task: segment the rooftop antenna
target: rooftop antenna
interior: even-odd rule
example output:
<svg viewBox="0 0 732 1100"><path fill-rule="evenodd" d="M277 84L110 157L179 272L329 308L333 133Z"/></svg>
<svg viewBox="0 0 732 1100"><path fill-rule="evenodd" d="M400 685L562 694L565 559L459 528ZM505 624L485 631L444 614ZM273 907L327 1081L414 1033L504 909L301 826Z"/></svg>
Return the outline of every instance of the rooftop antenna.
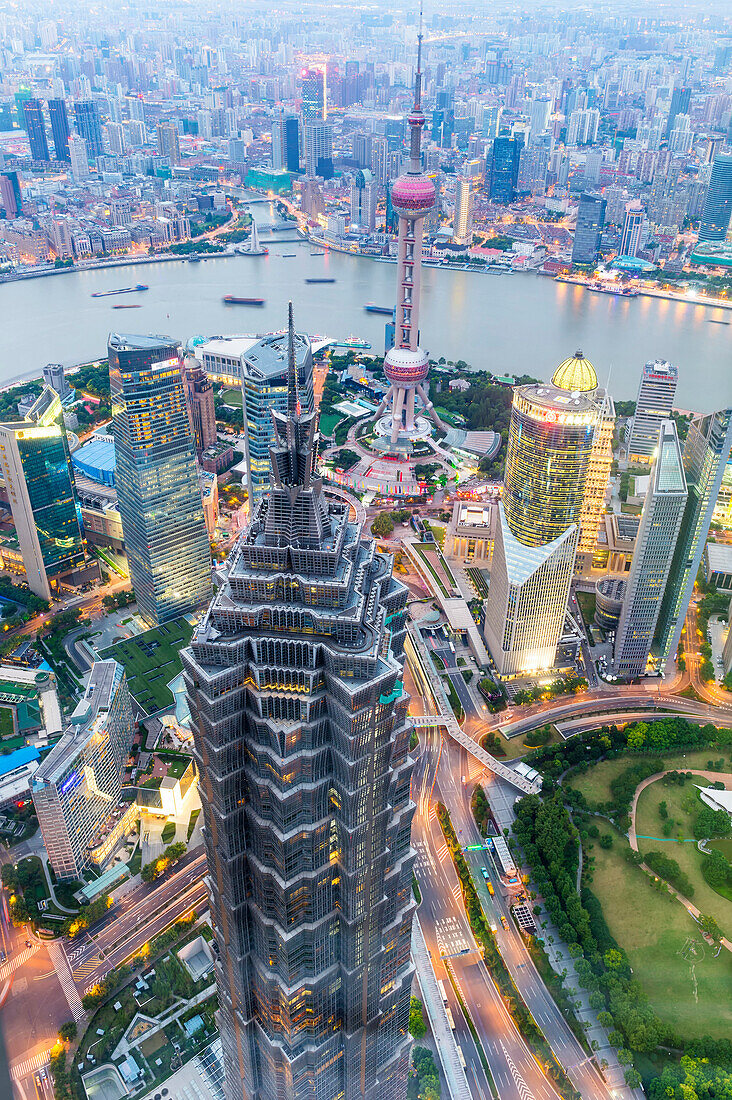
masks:
<svg viewBox="0 0 732 1100"><path fill-rule="evenodd" d="M290 300L288 314L288 416L295 415L299 417L301 413L301 405L299 389L299 374L296 363L294 321L293 316L293 305Z"/></svg>
<svg viewBox="0 0 732 1100"><path fill-rule="evenodd" d="M418 39L418 48L417 69L415 81L415 107L418 111L421 107L421 78L422 76L421 67L423 32L423 0L420 0L420 7Z"/></svg>

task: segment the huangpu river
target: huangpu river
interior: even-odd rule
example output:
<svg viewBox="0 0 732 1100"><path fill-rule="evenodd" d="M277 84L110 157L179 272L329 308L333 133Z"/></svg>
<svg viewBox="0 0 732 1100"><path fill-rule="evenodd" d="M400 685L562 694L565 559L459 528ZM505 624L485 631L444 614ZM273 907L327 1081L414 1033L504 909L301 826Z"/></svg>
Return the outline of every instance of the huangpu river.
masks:
<svg viewBox="0 0 732 1100"><path fill-rule="evenodd" d="M48 361L72 365L105 356L109 331L170 335L184 341L193 336L266 332L285 327L289 299L294 303L296 326L311 333L343 339L352 335L369 341L377 353L384 353L384 316L364 312L366 302L390 307L395 302L395 265L332 252L326 254L305 242L287 241L265 232L275 219L270 205L253 207L270 255L257 258L237 255L198 262L159 263L84 271L0 285L0 385L38 374ZM548 379L560 362L580 348L594 364L601 384L618 400L635 399L641 368L647 359L665 358L679 367L676 407L704 412L732 403L732 322L732 311L702 305L643 297L620 299L532 274L492 274L424 268L422 286L421 341L431 357L465 361L471 368ZM137 284L149 284L146 293L92 299L92 293ZM227 294L265 298L264 307L226 306L221 300ZM335 279L333 283L306 283L307 277ZM113 310L115 304L140 304L138 309Z"/></svg>

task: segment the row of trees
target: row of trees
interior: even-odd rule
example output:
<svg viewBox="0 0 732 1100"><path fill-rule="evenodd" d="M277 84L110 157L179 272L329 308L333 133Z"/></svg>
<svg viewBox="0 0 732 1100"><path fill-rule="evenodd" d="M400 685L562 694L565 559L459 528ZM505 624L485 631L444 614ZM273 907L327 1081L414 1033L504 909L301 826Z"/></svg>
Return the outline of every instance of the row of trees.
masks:
<svg viewBox="0 0 732 1100"><path fill-rule="evenodd" d="M635 1088L640 1082L640 1076L632 1066L632 1053L653 1051L664 1036L664 1029L637 981L633 979L628 960L612 938L597 905L589 908L576 889L579 843L578 834L558 791L551 796L544 800L535 795L525 797L517 805L514 833L521 844L536 887L543 897L546 908L573 957L579 985L588 990L590 1006L597 1011L600 1022L609 1030L611 1043L619 1048L618 1060L626 1066L626 1082Z"/></svg>
<svg viewBox="0 0 732 1100"><path fill-rule="evenodd" d="M163 855L143 866L141 870L141 877L143 882L149 883L162 876L180 860L186 851L186 843L179 841L168 846L164 851Z"/></svg>

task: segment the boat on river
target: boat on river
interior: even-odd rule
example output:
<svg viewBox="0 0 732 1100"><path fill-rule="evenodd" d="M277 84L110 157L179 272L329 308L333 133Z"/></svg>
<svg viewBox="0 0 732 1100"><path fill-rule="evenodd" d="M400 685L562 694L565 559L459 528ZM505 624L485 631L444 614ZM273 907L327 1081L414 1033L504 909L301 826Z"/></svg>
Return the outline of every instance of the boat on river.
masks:
<svg viewBox="0 0 732 1100"><path fill-rule="evenodd" d="M121 294L134 293L148 290L148 286L143 284L138 284L134 286L119 288L111 290L98 292L93 292L91 295L92 298L99 298Z"/></svg>

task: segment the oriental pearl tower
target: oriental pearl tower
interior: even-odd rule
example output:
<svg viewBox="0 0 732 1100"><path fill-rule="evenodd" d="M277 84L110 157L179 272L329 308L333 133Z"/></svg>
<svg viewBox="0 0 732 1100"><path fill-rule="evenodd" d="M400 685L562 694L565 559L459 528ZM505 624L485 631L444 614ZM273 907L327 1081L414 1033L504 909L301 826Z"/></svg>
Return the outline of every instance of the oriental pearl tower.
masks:
<svg viewBox="0 0 732 1100"><path fill-rule="evenodd" d="M425 119L421 106L421 76L422 29L421 14L414 104L408 119L410 130L410 163L408 171L394 182L391 193L392 205L399 217L397 273L397 299L394 347L386 354L384 370L390 386L374 418L378 423L378 434L388 437L390 446L408 450L412 440L427 434L427 420L415 417L415 400L418 395L426 413L438 428L445 429L424 387L429 368L428 356L419 346L419 313L423 228L423 219L434 207L436 194L433 182L421 169L421 137Z"/></svg>

